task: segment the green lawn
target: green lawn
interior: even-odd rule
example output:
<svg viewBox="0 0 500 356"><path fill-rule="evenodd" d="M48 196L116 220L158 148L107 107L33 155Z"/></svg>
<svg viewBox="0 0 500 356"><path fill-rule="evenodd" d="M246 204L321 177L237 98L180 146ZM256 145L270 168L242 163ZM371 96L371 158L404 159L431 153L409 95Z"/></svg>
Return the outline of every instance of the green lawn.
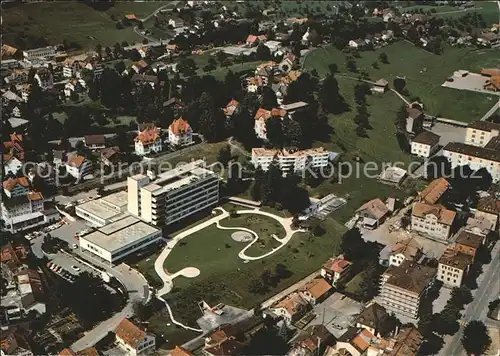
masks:
<svg viewBox="0 0 500 356"><path fill-rule="evenodd" d="M117 29L113 17L117 20L121 19L124 15L132 13L140 18L149 14L164 4L168 4L170 1L123 2L115 2L108 9L97 10L82 2L66 1L68 2L40 2L11 6L3 6L3 41L8 44L23 48L29 46L33 47L33 38L43 38L51 45L61 44L65 39L69 42L76 42L84 48L94 48L98 44L105 46L111 46L118 42L126 41L130 43L142 41L142 37L135 34L131 26L121 29Z"/></svg>
<svg viewBox="0 0 500 356"><path fill-rule="evenodd" d="M273 295L318 269L326 259L339 253L340 239L346 228L332 219L327 219L324 223L329 232L320 237L313 237L308 234L300 233L295 234L289 244L271 256L261 260L245 263L236 255L244 247L244 243L235 242L230 237L231 231L217 229L214 224L184 239L176 245L165 262L165 266L171 273L188 266L196 266L201 272L198 277L191 279L179 277L174 280L174 289L166 296L178 320L183 321L192 326L196 326L195 321L201 314L197 306L197 302L204 300L210 304L225 303L244 308L249 308ZM282 280L261 294L254 294L249 291L250 280L258 279L263 270L267 269L273 273L277 263L284 264L293 273L290 277ZM172 343L181 343L195 336L188 333L183 334L175 328L167 326L168 317L160 312L150 319L150 329L156 333L169 335Z"/></svg>
<svg viewBox="0 0 500 356"><path fill-rule="evenodd" d="M195 160L201 159L205 159L208 165L209 164L216 162L219 150L227 145L227 142L223 141L224 142L210 143L201 143L192 147L194 148L190 151L177 156L164 159L158 159L158 163L168 162L173 167L174 167L182 163L189 163Z"/></svg>
<svg viewBox="0 0 500 356"><path fill-rule="evenodd" d="M281 244L272 237L273 234L280 238L284 238L286 233L280 223L276 221L276 220L266 216L253 214L241 214L240 216L226 219L221 222L221 225L227 227L245 227L255 232L259 236L259 240L246 250L247 255L252 256L259 256L264 254L281 245ZM249 243L241 243L245 245Z"/></svg>
<svg viewBox="0 0 500 356"><path fill-rule="evenodd" d="M457 69L466 69L476 73L485 67L498 67L500 63L499 51L495 49L471 51L465 48L445 47L442 55L431 54L404 41L400 41L386 47L372 51L361 52L361 57L355 60L360 71L366 71L372 80L385 79L392 85L392 81L398 76L405 76L407 80L407 88L410 98L419 97L423 103L425 111L428 114L466 122L470 122L479 118L495 103L496 96L441 87L442 83ZM340 73L357 76L357 74L347 72L345 65L345 54L330 46L323 49L318 49L308 55L303 66L307 70L316 69L321 77L328 73L328 64L337 63ZM381 52L386 52L390 64L383 64L379 62L379 69L374 69L371 64L377 60Z"/></svg>

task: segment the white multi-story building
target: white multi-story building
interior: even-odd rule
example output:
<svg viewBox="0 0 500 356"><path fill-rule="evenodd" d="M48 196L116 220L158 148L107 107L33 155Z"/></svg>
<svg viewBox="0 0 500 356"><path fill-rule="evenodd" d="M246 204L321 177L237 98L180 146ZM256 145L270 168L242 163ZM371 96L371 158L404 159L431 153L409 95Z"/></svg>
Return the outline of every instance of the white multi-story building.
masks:
<svg viewBox="0 0 500 356"><path fill-rule="evenodd" d="M1 211L2 228L13 233L41 225L58 219L59 215L57 212L49 211L44 211L44 199L41 193L30 190L28 180L24 177L19 178L10 178L3 182L3 189L7 198L2 200L0 213Z"/></svg>
<svg viewBox="0 0 500 356"><path fill-rule="evenodd" d="M142 355L151 353L155 348L155 336L147 333L132 323L128 319L124 318L115 329L116 341L118 345L125 353L125 355L132 356Z"/></svg>
<svg viewBox="0 0 500 356"><path fill-rule="evenodd" d="M473 146L481 147L485 147L489 143L492 138L500 135L500 124L495 123L486 121L477 121L470 124L466 129L465 144Z"/></svg>
<svg viewBox="0 0 500 356"><path fill-rule="evenodd" d="M453 169L459 166L463 166L468 165L472 170L476 171L482 168L487 170L495 183L500 181L500 136L496 136L491 138L487 144L483 147L470 145L462 143L453 142L446 145L443 150L443 156L447 158Z"/></svg>
<svg viewBox="0 0 500 356"><path fill-rule="evenodd" d="M66 167L67 173L74 177L76 179L80 179L90 173L92 165L90 161L88 161L85 157L76 155L69 158L65 165Z"/></svg>
<svg viewBox="0 0 500 356"><path fill-rule="evenodd" d="M181 118L179 118L174 120L168 129L169 141L170 144L176 146L184 146L189 145L193 143L192 130L188 122Z"/></svg>
<svg viewBox="0 0 500 356"><path fill-rule="evenodd" d="M199 160L157 175L151 174L150 177L140 174L128 178L127 184L128 188L128 211L145 221L157 226L172 224L188 216L217 204L219 197L219 177L213 172L202 167L205 161Z"/></svg>
<svg viewBox="0 0 500 356"><path fill-rule="evenodd" d="M439 146L439 142L440 136L433 133L429 131L424 131L419 134L414 138L412 139L411 144L411 154L421 157L427 158L431 156L438 150Z"/></svg>
<svg viewBox="0 0 500 356"><path fill-rule="evenodd" d="M29 59L40 58L44 57L47 58L54 57L56 54L56 47L54 46L46 46L48 47L43 47L34 49L24 50L23 53L24 58L31 58Z"/></svg>
<svg viewBox="0 0 500 356"><path fill-rule="evenodd" d="M126 191L122 191L105 196L99 199L89 201L79 205L75 209L76 215L86 220L88 224L97 227L101 227L111 223L119 219L127 211L128 195Z"/></svg>
<svg viewBox="0 0 500 356"><path fill-rule="evenodd" d="M389 311L417 320L421 298L432 281L436 273L436 269L431 267L420 265L407 261L398 266L391 266L382 275L381 280L380 293L378 299L381 305Z"/></svg>
<svg viewBox="0 0 500 356"><path fill-rule="evenodd" d="M457 251L452 248L447 248L439 260L438 269L436 279L442 281L445 286L450 287L460 287L463 281L463 277L467 274L469 266L473 263L473 256Z"/></svg>
<svg viewBox="0 0 500 356"><path fill-rule="evenodd" d="M423 203L414 203L412 211L411 226L411 230L440 240L447 241L450 235L451 229L456 216L456 212L447 209L440 205L431 205Z"/></svg>
<svg viewBox="0 0 500 356"><path fill-rule="evenodd" d="M162 239L162 231L154 227L143 222L136 217L129 215L124 215L124 217L100 228L97 230L79 238L80 249L91 257L110 264L122 259L131 254L156 243Z"/></svg>
<svg viewBox="0 0 500 356"><path fill-rule="evenodd" d="M323 265L320 273L322 277L335 287L337 283L345 282L349 275L350 269L352 264L353 263L345 259L343 255L338 256L330 259Z"/></svg>
<svg viewBox="0 0 500 356"><path fill-rule="evenodd" d="M305 150L289 150L285 149L281 150L276 149L256 148L252 148L252 162L255 168L260 167L265 171L267 171L274 158L276 158L281 170L285 173L299 172L304 170L308 167L312 168L319 168L327 166L329 161L331 152L326 151L322 148L307 149Z"/></svg>
<svg viewBox="0 0 500 356"><path fill-rule="evenodd" d="M153 127L147 127L142 131L140 131L135 139L135 154L142 156L152 153L156 153L162 151L162 142L160 134L160 129L156 127L152 126Z"/></svg>

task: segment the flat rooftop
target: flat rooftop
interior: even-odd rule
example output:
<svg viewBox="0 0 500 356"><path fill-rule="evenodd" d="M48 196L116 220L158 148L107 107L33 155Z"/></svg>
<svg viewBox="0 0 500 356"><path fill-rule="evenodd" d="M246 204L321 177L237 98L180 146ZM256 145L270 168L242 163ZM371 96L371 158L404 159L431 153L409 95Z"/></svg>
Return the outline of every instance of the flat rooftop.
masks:
<svg viewBox="0 0 500 356"><path fill-rule="evenodd" d="M125 218L105 226L96 231L82 237L79 239L88 241L112 253L122 248L133 244L148 236L149 236L161 230L153 227L128 214Z"/></svg>
<svg viewBox="0 0 500 356"><path fill-rule="evenodd" d="M101 202L100 199L92 200L77 206L76 208L81 210L91 215L96 216L105 220L110 219L115 216L121 214L121 212Z"/></svg>
<svg viewBox="0 0 500 356"><path fill-rule="evenodd" d="M120 209L122 209L126 207L128 203L128 195L127 191L123 190L125 191L119 191L119 192L108 195L99 199L111 205L115 206Z"/></svg>
<svg viewBox="0 0 500 356"><path fill-rule="evenodd" d="M183 165L175 169L159 174L154 181L142 188L155 194L156 195L162 194L169 191L175 190L187 185L207 176L213 176L214 172L199 166L205 163L202 159L188 164Z"/></svg>

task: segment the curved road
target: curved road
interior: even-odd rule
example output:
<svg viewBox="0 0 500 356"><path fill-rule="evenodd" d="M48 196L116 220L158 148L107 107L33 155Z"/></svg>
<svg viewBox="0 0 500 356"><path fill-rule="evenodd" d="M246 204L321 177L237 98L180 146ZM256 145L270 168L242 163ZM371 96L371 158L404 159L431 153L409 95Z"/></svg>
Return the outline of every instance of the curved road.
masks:
<svg viewBox="0 0 500 356"><path fill-rule="evenodd" d="M167 10L172 11L172 9L180 2L178 1L174 1L164 5L163 5L158 8L150 14L143 18L139 19L138 20L144 23L144 22L148 21L151 17L156 16L159 12L163 10ZM158 40L154 38L140 33L138 26L134 26L133 29L136 34L152 42L156 41Z"/></svg>
<svg viewBox="0 0 500 356"><path fill-rule="evenodd" d="M165 304L170 318L173 323L185 329L198 332L202 332L202 330L185 325L175 319L171 308L163 296L171 291L173 287L173 279L180 273L175 273L170 275L165 271L164 262L176 244L184 238L193 234L215 223L217 227L223 229L244 230L249 232L253 235L257 237L238 254L240 258L246 260L258 260L266 257L277 251L288 243L295 232L304 231L302 230L292 230L290 226L293 218L282 218L273 214L255 209L249 210L240 210L236 212L239 214L258 214L270 217L278 221L283 227L286 233L285 237L277 240L282 243L279 247L261 256L255 257L247 256L245 252L254 242L258 240L258 236L255 232L245 228L235 227L228 228L220 226L219 222L225 218L229 217L229 213L221 207L214 208L223 213L180 233L174 236L167 244L156 260L154 264L155 271L164 283L162 288L156 292L156 297Z"/></svg>

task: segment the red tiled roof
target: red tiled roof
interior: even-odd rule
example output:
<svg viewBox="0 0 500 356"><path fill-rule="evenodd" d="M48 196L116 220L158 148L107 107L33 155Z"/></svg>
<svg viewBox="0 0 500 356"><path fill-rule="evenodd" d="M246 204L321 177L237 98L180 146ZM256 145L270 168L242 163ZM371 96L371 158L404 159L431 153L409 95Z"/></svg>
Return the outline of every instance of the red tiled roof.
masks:
<svg viewBox="0 0 500 356"><path fill-rule="evenodd" d="M123 340L125 343L135 349L138 347L141 342L145 339L146 333L131 322L128 319L124 318L120 323L115 330L116 336Z"/></svg>
<svg viewBox="0 0 500 356"><path fill-rule="evenodd" d="M135 142L140 141L144 144L151 144L153 143L160 138L160 130L156 127L151 127L149 128L144 129L146 130L141 131L135 139Z"/></svg>
<svg viewBox="0 0 500 356"><path fill-rule="evenodd" d="M25 188L27 188L30 186L26 177L20 177L18 178L10 178L3 182L3 186L4 190L9 191L16 187L15 186L19 184Z"/></svg>
<svg viewBox="0 0 500 356"><path fill-rule="evenodd" d="M186 121L181 117L182 118L175 119L169 127L169 129L173 134L177 135L184 134L187 132L191 131L191 128L188 122Z"/></svg>
<svg viewBox="0 0 500 356"><path fill-rule="evenodd" d="M78 168L84 163L85 159L85 157L81 156L74 156L70 158L69 157L67 164L74 167Z"/></svg>

